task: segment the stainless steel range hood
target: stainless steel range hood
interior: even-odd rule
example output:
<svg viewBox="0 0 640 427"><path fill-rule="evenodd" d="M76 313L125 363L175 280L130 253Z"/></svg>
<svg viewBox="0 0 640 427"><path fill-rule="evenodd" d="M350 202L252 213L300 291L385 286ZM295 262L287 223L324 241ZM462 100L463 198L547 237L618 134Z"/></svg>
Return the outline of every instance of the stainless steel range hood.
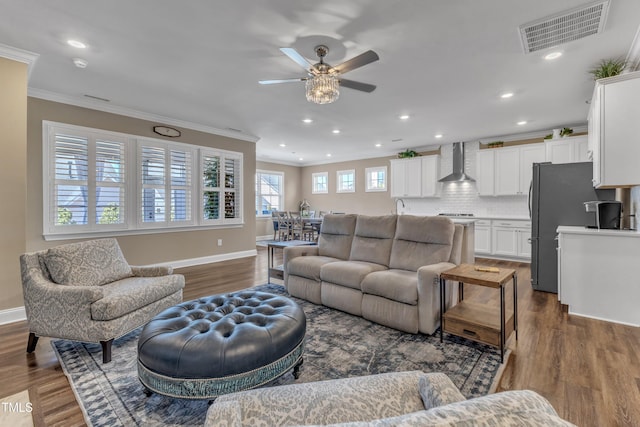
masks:
<svg viewBox="0 0 640 427"><path fill-rule="evenodd" d="M449 175L445 177L440 179L439 182L475 182L475 179L465 174L464 169L465 162L464 155L464 143L460 142L453 143L453 172Z"/></svg>

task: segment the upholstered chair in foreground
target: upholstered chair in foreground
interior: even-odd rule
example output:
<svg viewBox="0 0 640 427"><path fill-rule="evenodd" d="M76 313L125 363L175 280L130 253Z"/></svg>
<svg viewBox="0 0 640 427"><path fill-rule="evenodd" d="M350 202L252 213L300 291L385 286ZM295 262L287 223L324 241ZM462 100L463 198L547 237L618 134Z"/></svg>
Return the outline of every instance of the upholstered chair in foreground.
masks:
<svg viewBox="0 0 640 427"><path fill-rule="evenodd" d="M110 362L112 341L145 324L161 311L182 301L182 290L185 284L183 275L172 274L172 267L131 267L126 261L116 240L111 238L68 244L37 252L20 255L21 273L26 314L29 326L28 353L34 352L39 336L51 337L102 344L103 363Z"/></svg>

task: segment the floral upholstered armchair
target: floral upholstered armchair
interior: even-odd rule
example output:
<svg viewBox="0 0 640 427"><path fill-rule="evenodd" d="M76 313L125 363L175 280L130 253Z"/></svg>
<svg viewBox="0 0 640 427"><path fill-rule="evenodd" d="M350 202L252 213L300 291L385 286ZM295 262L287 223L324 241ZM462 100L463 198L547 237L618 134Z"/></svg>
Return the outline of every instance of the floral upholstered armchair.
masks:
<svg viewBox="0 0 640 427"><path fill-rule="evenodd" d="M101 344L104 364L111 360L112 341L145 324L161 311L182 301L182 291L185 283L182 275L172 274L172 267L131 267L126 261L116 240L109 238L68 244L37 252L20 255L21 273L26 314L29 326L28 353L34 352L39 336L53 337Z"/></svg>

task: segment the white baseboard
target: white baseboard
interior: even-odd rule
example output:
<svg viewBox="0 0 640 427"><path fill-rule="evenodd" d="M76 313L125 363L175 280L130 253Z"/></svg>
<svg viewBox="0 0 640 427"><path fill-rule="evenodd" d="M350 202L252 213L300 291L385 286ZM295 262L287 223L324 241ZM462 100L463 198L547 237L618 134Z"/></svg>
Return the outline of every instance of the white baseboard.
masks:
<svg viewBox="0 0 640 427"><path fill-rule="evenodd" d="M154 266L170 266L174 268L179 268L218 262L235 259L253 256L257 255L257 249L251 249L253 250L242 251L196 258L172 261L163 263L154 264Z"/></svg>
<svg viewBox="0 0 640 427"><path fill-rule="evenodd" d="M0 325L19 321L26 320L26 314L25 307L21 306L0 311Z"/></svg>
<svg viewBox="0 0 640 427"><path fill-rule="evenodd" d="M256 241L262 241L269 240L273 240L273 234L269 234L269 235L258 236L256 237Z"/></svg>
<svg viewBox="0 0 640 427"><path fill-rule="evenodd" d="M162 265L171 266L175 268L186 267L235 259L253 256L257 256L257 252L254 248L253 250L242 251L204 257L180 260L153 265ZM24 306L4 310L0 310L0 325L19 321L26 320L26 314Z"/></svg>

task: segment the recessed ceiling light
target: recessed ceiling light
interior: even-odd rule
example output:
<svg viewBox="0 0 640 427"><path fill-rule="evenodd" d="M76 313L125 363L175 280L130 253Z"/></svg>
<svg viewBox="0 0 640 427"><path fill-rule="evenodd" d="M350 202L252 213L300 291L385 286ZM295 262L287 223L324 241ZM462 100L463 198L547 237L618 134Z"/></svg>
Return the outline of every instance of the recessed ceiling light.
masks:
<svg viewBox="0 0 640 427"><path fill-rule="evenodd" d="M281 147L286 147L286 144L282 143L278 145Z"/></svg>
<svg viewBox="0 0 640 427"><path fill-rule="evenodd" d="M301 157L297 160L301 161L305 160Z"/></svg>
<svg viewBox="0 0 640 427"><path fill-rule="evenodd" d="M383 145L381 143L377 143L376 142L375 147L380 147Z"/></svg>
<svg viewBox="0 0 640 427"><path fill-rule="evenodd" d="M73 58L73 62L76 67L81 68L85 68L88 66L88 62L86 60L79 58Z"/></svg>
<svg viewBox="0 0 640 427"><path fill-rule="evenodd" d="M547 60L551 60L559 58L561 55L562 57L562 52L555 51L557 52L552 52L544 56L544 59Z"/></svg>
<svg viewBox="0 0 640 427"><path fill-rule="evenodd" d="M399 118L401 120L407 120L411 117L410 116L405 114L406 115L400 115Z"/></svg>
<svg viewBox="0 0 640 427"><path fill-rule="evenodd" d="M521 121L517 122L517 125L523 125L527 124L527 121Z"/></svg>
<svg viewBox="0 0 640 427"><path fill-rule="evenodd" d="M306 118L301 121L307 124L312 123L313 121L313 120L309 118Z"/></svg>
<svg viewBox="0 0 640 427"><path fill-rule="evenodd" d="M443 137L443 134L438 134L434 135L435 138L439 138L438 139Z"/></svg>
<svg viewBox="0 0 640 427"><path fill-rule="evenodd" d="M75 48L82 49L86 48L87 47L86 44L80 41L72 39L68 39L66 43Z"/></svg>
<svg viewBox="0 0 640 427"><path fill-rule="evenodd" d="M331 132L334 134L339 134L340 132L340 130L339 129L335 129Z"/></svg>
<svg viewBox="0 0 640 427"><path fill-rule="evenodd" d="M500 97L504 99L510 98L515 94L511 92L507 92L500 95Z"/></svg>
<svg viewBox="0 0 640 427"><path fill-rule="evenodd" d="M332 156L331 153L327 153L326 155L327 157L331 157Z"/></svg>

